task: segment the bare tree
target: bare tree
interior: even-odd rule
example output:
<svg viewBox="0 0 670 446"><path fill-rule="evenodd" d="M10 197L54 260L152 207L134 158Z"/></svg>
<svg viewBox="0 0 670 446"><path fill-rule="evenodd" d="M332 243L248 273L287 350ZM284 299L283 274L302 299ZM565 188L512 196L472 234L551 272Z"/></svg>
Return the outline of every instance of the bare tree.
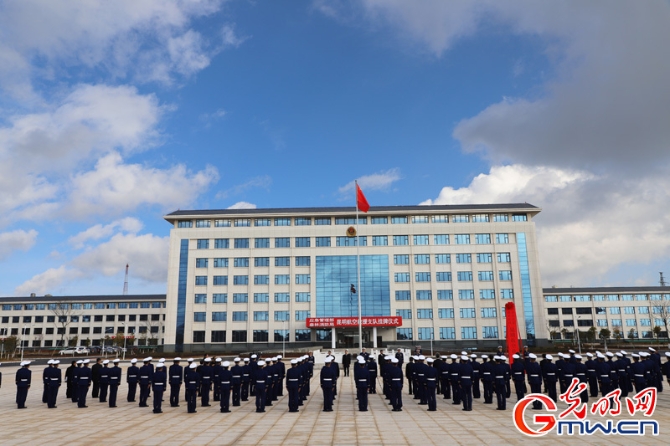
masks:
<svg viewBox="0 0 670 446"><path fill-rule="evenodd" d="M72 307L72 303L69 301L59 301L54 304L49 304L49 310L55 315L54 323L61 332L60 346L65 346L65 338L67 334L67 330L72 321L72 317L79 314L75 313Z"/></svg>
<svg viewBox="0 0 670 446"><path fill-rule="evenodd" d="M653 312L654 318L660 319L665 327L666 336L670 336L670 332L669 328L670 322L670 302L663 301L659 301L659 304L653 306Z"/></svg>
<svg viewBox="0 0 670 446"><path fill-rule="evenodd" d="M160 335L162 325L162 321L158 320L159 321L146 320L148 321L144 321L143 326L146 327L146 331L143 337L147 341L147 345L158 345L158 335Z"/></svg>

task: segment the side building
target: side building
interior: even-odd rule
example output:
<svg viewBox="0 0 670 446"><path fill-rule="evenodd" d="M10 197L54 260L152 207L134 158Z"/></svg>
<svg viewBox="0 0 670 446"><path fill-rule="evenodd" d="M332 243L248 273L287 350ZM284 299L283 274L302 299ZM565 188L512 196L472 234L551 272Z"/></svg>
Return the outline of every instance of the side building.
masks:
<svg viewBox="0 0 670 446"><path fill-rule="evenodd" d="M166 348L178 350L227 349L241 351L281 348L281 344L350 347L358 345L358 300L360 296L364 320L363 343L369 347L434 343L439 348L496 346L505 336L505 303L515 302L522 336L530 343L546 341L545 317L534 222L540 208L525 204L372 207L356 221L355 207L215 210L179 210L164 217L171 225L167 293ZM360 285L357 274L357 258L360 254ZM351 237L358 227L358 237Z"/></svg>

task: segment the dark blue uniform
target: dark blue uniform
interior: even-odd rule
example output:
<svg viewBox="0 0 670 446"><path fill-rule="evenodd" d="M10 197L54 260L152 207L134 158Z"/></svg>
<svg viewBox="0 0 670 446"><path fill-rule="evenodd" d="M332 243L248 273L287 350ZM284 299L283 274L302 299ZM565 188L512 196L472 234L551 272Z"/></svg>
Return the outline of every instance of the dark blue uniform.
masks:
<svg viewBox="0 0 670 446"><path fill-rule="evenodd" d="M78 398L77 400L79 408L83 408L88 407L86 404L87 393L92 381L92 372L90 368L85 366L78 370Z"/></svg>
<svg viewBox="0 0 670 446"><path fill-rule="evenodd" d="M116 403L118 391L121 381L122 375L122 371L117 362L113 366L109 371L109 407L116 407Z"/></svg>
<svg viewBox="0 0 670 446"><path fill-rule="evenodd" d="M187 409L188 413L196 413L197 395L197 391L200 385L200 376L196 369L188 367L185 371L185 379L184 377L187 405Z"/></svg>
<svg viewBox="0 0 670 446"><path fill-rule="evenodd" d="M376 379L378 375L378 365L373 358L367 363L370 374L368 382L369 389L369 393L376 394Z"/></svg>
<svg viewBox="0 0 670 446"><path fill-rule="evenodd" d="M221 369L219 372L219 392L220 410L222 413L226 413L230 412L229 408L232 377L232 372L226 367L221 367Z"/></svg>
<svg viewBox="0 0 670 446"><path fill-rule="evenodd" d="M212 388L213 369L207 361L201 370L201 389L200 387L201 404L204 408L210 406L209 402L210 396L211 386Z"/></svg>
<svg viewBox="0 0 670 446"><path fill-rule="evenodd" d="M450 366L446 361L442 361L438 369L440 382L443 399L451 399L450 372Z"/></svg>
<svg viewBox="0 0 670 446"><path fill-rule="evenodd" d="M542 372L539 363L532 360L528 364L526 370L529 385L532 393L537 394L541 394L542 378ZM542 403L536 399L533 403L533 409L538 410L542 408Z"/></svg>
<svg viewBox="0 0 670 446"><path fill-rule="evenodd" d="M286 386L289 398L288 401L289 412L298 412L299 400L299 390L301 382L301 376L300 369L294 365L286 371Z"/></svg>
<svg viewBox="0 0 670 446"><path fill-rule="evenodd" d="M425 399L428 406L428 411L436 411L436 390L438 374L438 370L430 365L426 365L424 370L425 378Z"/></svg>
<svg viewBox="0 0 670 446"><path fill-rule="evenodd" d="M240 363L236 363L231 369L232 375L232 379L231 383L232 387L232 398L233 406L240 406L240 390L242 381L242 377L243 369L239 364ZM267 375L266 371L262 379L264 383ZM263 391L266 389L263 385ZM255 380L259 381L260 377Z"/></svg>
<svg viewBox="0 0 670 446"><path fill-rule="evenodd" d="M610 392L611 390L610 367L608 363L603 360L599 358L599 360L596 364L596 371L602 396L604 396Z"/></svg>
<svg viewBox="0 0 670 446"><path fill-rule="evenodd" d="M484 404L492 404L493 394L493 381L494 383L493 368L494 364L490 361L486 360L487 361L483 362L480 368L482 381L484 390Z"/></svg>
<svg viewBox="0 0 670 446"><path fill-rule="evenodd" d="M457 363L458 362L453 362L450 366L450 382L452 390L453 398L452 404L456 405L457 404L461 404L461 398L459 384L460 370L461 364Z"/></svg>
<svg viewBox="0 0 670 446"><path fill-rule="evenodd" d="M330 365L326 365L321 369L320 378L320 383L322 388L324 401L324 407L323 411L328 412L332 411L333 394L333 390L335 382L335 371Z"/></svg>
<svg viewBox="0 0 670 446"><path fill-rule="evenodd" d="M72 384L73 388L71 398L72 402L74 403L78 402L79 389L78 385L79 381L79 374L83 368L83 364L79 363L76 368L72 372Z"/></svg>
<svg viewBox="0 0 670 446"><path fill-rule="evenodd" d="M251 368L249 364L244 364L246 365L241 366L242 371L241 386L241 401L248 401L249 392L249 388L251 376Z"/></svg>
<svg viewBox="0 0 670 446"><path fill-rule="evenodd" d="M388 375L390 390L390 395L391 403L393 406L393 411L402 411L402 402L403 374L399 361L397 366L393 365L388 371Z"/></svg>
<svg viewBox="0 0 670 446"><path fill-rule="evenodd" d="M220 401L220 374L222 369L223 369L221 360L217 360L215 364L212 368L212 377L213 397L213 401L218 402Z"/></svg>
<svg viewBox="0 0 670 446"><path fill-rule="evenodd" d="M165 366L157 368L152 377L153 399L153 413L162 413L162 402L163 394L167 386L167 375L165 371Z"/></svg>
<svg viewBox="0 0 670 446"><path fill-rule="evenodd" d="M266 383L268 378L268 374L267 370L263 367L259 367L255 372L256 382L255 388L256 398L256 412L260 413L265 412L266 394ZM235 393L233 393L233 405L235 405ZM233 380L235 375L233 371ZM239 406L239 399L237 404ZM233 387L234 392L235 387Z"/></svg>
<svg viewBox="0 0 670 446"><path fill-rule="evenodd" d="M506 399L507 391L506 386L508 373L509 369L508 365L501 362L497 362L493 368L494 384L497 401L497 410L506 410Z"/></svg>
<svg viewBox="0 0 670 446"><path fill-rule="evenodd" d="M357 363L354 369L354 378L357 391L357 396L359 408L359 411L367 411L368 401L368 390L369 386L368 381L370 376L369 371L365 364Z"/></svg>
<svg viewBox="0 0 670 446"><path fill-rule="evenodd" d="M139 380L139 376L140 370L136 365L132 364L127 370L126 380L128 385L128 389L127 400L129 402L135 402L136 391Z"/></svg>
<svg viewBox="0 0 670 446"><path fill-rule="evenodd" d="M30 385L31 385L31 378L32 372L26 365L17 371L16 376L16 381L17 391L16 402L19 409L26 408L25 403Z"/></svg>
<svg viewBox="0 0 670 446"><path fill-rule="evenodd" d="M476 361L476 358L472 358L471 363L473 370L473 384L472 388L473 398L478 399L481 397L480 388L479 381L480 383L480 372L481 364Z"/></svg>
<svg viewBox="0 0 670 446"><path fill-rule="evenodd" d="M42 378L43 382L43 387L42 402L46 404L48 401L48 380L49 370L53 368L51 364L48 364L46 368L43 370L43 374Z"/></svg>
<svg viewBox="0 0 670 446"><path fill-rule="evenodd" d="M108 367L108 363L103 365L103 367L99 371L99 402L107 402L107 397L108 389L110 382L110 377L109 373L110 369Z"/></svg>
<svg viewBox="0 0 670 446"><path fill-rule="evenodd" d="M557 402L557 398L556 383L558 378L557 373L558 373L557 366L553 362L547 361L545 365L544 372L544 380L547 393L550 398L555 402Z"/></svg>
<svg viewBox="0 0 670 446"><path fill-rule="evenodd" d="M153 368L149 364L145 364L140 368L139 377L140 394L139 407L148 407L147 400L149 395L153 374Z"/></svg>
<svg viewBox="0 0 670 446"><path fill-rule="evenodd" d="M575 364L575 377L579 379L580 383L587 383L587 366L580 361L582 360L578 360ZM588 403L588 390L584 390L580 395L581 402Z"/></svg>
<svg viewBox="0 0 670 446"><path fill-rule="evenodd" d="M61 385L62 379L62 374L61 370L55 366L48 369L47 380L47 402L48 408L56 408L56 402L57 398L58 390Z"/></svg>
<svg viewBox="0 0 670 446"><path fill-rule="evenodd" d="M183 379L184 374L183 367L178 364L176 361L174 364L170 366L168 372L170 387L170 407L179 407L179 394Z"/></svg>
<svg viewBox="0 0 670 446"><path fill-rule="evenodd" d="M471 362L463 362L460 364L459 385L460 387L461 397L463 404L463 411L472 411L472 394L473 372L473 368Z"/></svg>
<svg viewBox="0 0 670 446"><path fill-rule="evenodd" d="M587 370L587 378L589 385L590 397L598 397L598 378L596 372L596 361L590 358L585 363Z"/></svg>
<svg viewBox="0 0 670 446"><path fill-rule="evenodd" d="M523 399L526 392L525 379L525 365L523 361L519 358L514 360L514 362L511 366L512 376L515 386L517 401Z"/></svg>
<svg viewBox="0 0 670 446"><path fill-rule="evenodd" d="M636 361L631 364L630 368L631 380L634 384L636 393L642 391L646 386L647 379L646 378L646 372L644 364L638 361Z"/></svg>

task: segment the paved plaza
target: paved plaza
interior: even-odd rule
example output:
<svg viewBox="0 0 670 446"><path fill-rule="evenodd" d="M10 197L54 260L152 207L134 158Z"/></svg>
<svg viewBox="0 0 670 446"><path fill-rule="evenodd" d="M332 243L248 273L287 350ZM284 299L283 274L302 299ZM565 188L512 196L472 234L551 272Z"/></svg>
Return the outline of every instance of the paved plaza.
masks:
<svg viewBox="0 0 670 446"><path fill-rule="evenodd" d="M369 412L358 412L352 376L338 379L338 393L333 412L322 412L322 394L318 384L318 368L311 383L312 393L298 413L288 413L287 393L263 414L255 413L254 398L242 403L242 407L231 407L232 413L220 414L218 404L213 402L211 407L198 407L196 414L187 414L185 401L179 408L170 408L166 392L162 414L152 414L151 407L139 408L137 403L126 403L127 388L124 381L119 391L118 408L112 408L89 396L86 409L80 409L65 397L65 386L60 389L57 409L48 409L41 401L42 389L41 378L43 365L32 368L33 384L28 395L27 410L16 410L14 376L16 368L2 367L3 378L0 390L0 445L35 444L63 445L96 444L149 445L325 445L443 445L465 444L469 445L492 444L571 444L582 443L616 445L649 444L667 444L670 430L670 391L661 393L653 418L660 423L660 436L630 437L597 434L591 437L559 436L554 431L539 439L525 437L514 428L512 420L512 409L516 400L514 393L508 401L508 411L497 411L495 405L484 405L481 400L474 400L473 412L463 412L460 405L456 406L438 396L437 412L429 412L408 394L405 384L403 412L392 412L383 395L378 380L378 394L369 396ZM123 364L124 378L127 364Z"/></svg>

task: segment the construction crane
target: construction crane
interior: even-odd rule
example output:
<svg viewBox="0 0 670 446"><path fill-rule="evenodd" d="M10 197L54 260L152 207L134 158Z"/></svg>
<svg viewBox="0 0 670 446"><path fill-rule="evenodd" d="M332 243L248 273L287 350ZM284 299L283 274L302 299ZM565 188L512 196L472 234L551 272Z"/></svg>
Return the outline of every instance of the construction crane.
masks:
<svg viewBox="0 0 670 446"><path fill-rule="evenodd" d="M123 290L123 294L124 296L128 295L128 282L129 270L129 266L130 265L126 264L125 273L125 277Z"/></svg>

